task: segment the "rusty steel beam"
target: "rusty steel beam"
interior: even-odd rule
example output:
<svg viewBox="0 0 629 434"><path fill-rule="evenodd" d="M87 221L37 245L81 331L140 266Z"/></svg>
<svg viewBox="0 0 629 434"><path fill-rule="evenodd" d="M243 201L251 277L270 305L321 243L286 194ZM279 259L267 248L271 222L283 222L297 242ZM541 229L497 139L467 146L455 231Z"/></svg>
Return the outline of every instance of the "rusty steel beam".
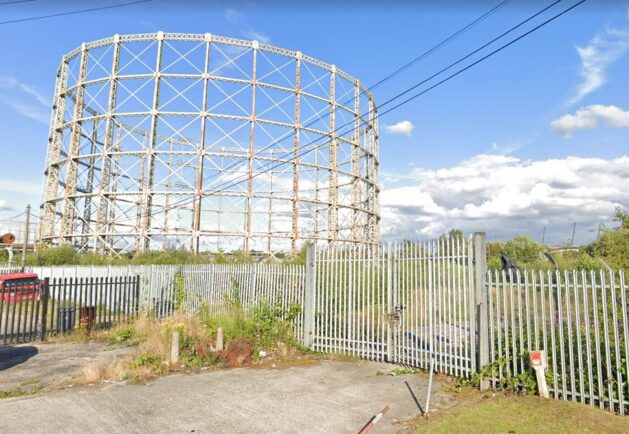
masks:
<svg viewBox="0 0 629 434"><path fill-rule="evenodd" d="M158 33L117 36L87 43L65 55L57 73L44 180L38 241L50 244L69 242L81 250L114 254L168 247L171 240L196 254L205 249L273 252L279 250L296 254L303 240L373 243L379 240L379 178L377 116L374 98L360 82L334 66L297 52L261 43L205 34ZM350 127L338 125L348 114L352 119ZM187 127L201 123L193 134Z"/></svg>
<svg viewBox="0 0 629 434"><path fill-rule="evenodd" d="M83 111L85 90L84 85L86 78L87 71L88 51L84 43L81 48L79 71L76 88L76 99L73 114L73 121L70 134L70 143L68 153L67 162L66 180L64 192L64 206L61 219L61 229L59 235L59 243L67 242L71 244L74 240L68 235L74 232L73 230L75 211L75 201L74 194L76 193L78 170L79 149L80 147Z"/></svg>
<svg viewBox="0 0 629 434"><path fill-rule="evenodd" d="M293 188L292 211L292 226L291 253L294 257L297 253L297 243L299 239L299 168L300 146L300 94L301 90L300 86L301 78L301 59L302 55L299 51L295 57L295 107L294 122L293 157Z"/></svg>

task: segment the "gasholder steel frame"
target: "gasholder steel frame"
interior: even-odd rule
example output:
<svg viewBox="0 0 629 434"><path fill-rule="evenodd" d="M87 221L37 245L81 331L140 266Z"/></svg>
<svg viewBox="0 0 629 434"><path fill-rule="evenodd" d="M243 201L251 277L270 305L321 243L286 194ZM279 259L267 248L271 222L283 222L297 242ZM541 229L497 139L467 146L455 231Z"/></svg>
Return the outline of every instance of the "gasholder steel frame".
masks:
<svg viewBox="0 0 629 434"><path fill-rule="evenodd" d="M377 109L373 96L359 81L334 66L297 52L262 43L207 34L158 33L117 36L84 44L64 56L58 69L45 170L38 241L48 245L73 244L78 250L114 254L181 247L192 251L297 252L304 241L374 244L379 242L379 162Z"/></svg>

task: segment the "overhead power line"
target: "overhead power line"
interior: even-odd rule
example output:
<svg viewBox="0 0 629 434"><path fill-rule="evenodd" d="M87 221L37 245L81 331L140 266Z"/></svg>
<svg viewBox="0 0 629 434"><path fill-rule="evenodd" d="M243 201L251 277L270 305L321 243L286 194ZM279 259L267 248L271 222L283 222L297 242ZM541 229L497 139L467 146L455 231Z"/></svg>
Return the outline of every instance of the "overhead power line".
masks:
<svg viewBox="0 0 629 434"><path fill-rule="evenodd" d="M0 2L0 6L15 4L32 2L37 1L39 0L13 0L15 1Z"/></svg>
<svg viewBox="0 0 629 434"><path fill-rule="evenodd" d="M419 97L450 80L495 55L567 13L584 3L587 0L582 0L556 14L550 18L484 56L429 87L415 94L383 112L377 114L377 118L381 117ZM563 0L558 0L520 23L493 40L460 59L429 78L414 85L388 100L385 104L387 104L410 92L455 65L468 58L479 51L542 13ZM324 143L308 149L304 149L303 152L296 156L292 156L292 152L284 154L284 157L291 157L284 161L280 162L266 169L255 173L250 177L256 177L272 170L282 165L287 164L298 158L300 158L325 145ZM235 181L220 189L212 192L213 195L223 192L249 179L248 174L245 178ZM171 204L170 209L186 205L195 201L196 197L192 199L185 199L177 203ZM308 146L321 139L321 137L310 142L305 146ZM166 210L162 210L151 215L158 214ZM363 120L361 126L365 124Z"/></svg>
<svg viewBox="0 0 629 434"><path fill-rule="evenodd" d="M487 18L512 1L513 0L503 0L491 9L465 26L438 43L409 62L393 71L365 90L361 90L359 95L363 95L366 91L374 89L389 80L395 77L400 73L418 63L445 46ZM256 151L263 152L269 149L275 145L293 136L293 132L289 131L284 135L276 139L266 146ZM307 128L313 125L319 121L329 117L329 112L325 112L322 116L318 116L314 119L301 125L301 128ZM234 168L240 164L239 162L234 162L222 170L229 170ZM346 105L352 102L354 98L353 96L341 105ZM354 121L337 127L335 131L348 125ZM563 0L557 0L553 5L557 3ZM364 116L369 115L367 112Z"/></svg>
<svg viewBox="0 0 629 434"><path fill-rule="evenodd" d="M399 93L386 101L376 109L379 110L409 93L464 61L472 56L530 21L562 1L563 0L556 0L556 1L501 34L493 39L437 72ZM487 58L492 56L508 46L516 42L531 33L542 27L586 1L587 0L583 0L558 14L517 38L511 41L460 71L431 87L427 90L411 98L411 100L426 92L466 70L474 66ZM317 149L326 143L307 149L307 147L324 138L326 136L322 136L310 142L304 146L306 153L310 152ZM376 113L378 118L391 111L398 108L402 105L407 104L408 100L396 105L392 108L380 113ZM335 129L332 133L339 133L340 130L348 126L353 125L353 120ZM277 158L291 157L293 153L289 152ZM249 177L231 184L233 186L245 181ZM285 162L281 162L278 164L285 164L295 159L295 157L293 157ZM364 118L373 112L370 111L360 117ZM344 131L336 135L343 135L349 131ZM365 125L366 121L362 120L361 126ZM266 171L256 172L258 173L265 173ZM296 157L301 157L302 153ZM217 190L220 192L225 190Z"/></svg>
<svg viewBox="0 0 629 434"><path fill-rule="evenodd" d="M498 48L493 51L431 86L393 106L383 112L377 114L376 117L379 118L404 105L452 79L482 62L512 45L541 28L585 2L587 0L582 0L577 3L557 14L516 38ZM256 173L250 176L255 177L274 169L295 159L303 156L324 145L325 143L308 150L296 157L292 157L287 161L278 163L272 167ZM232 187L248 180L248 177L239 181L235 181L223 188L214 192L214 194L223 192ZM418 87L421 83L413 86L388 101L392 101ZM290 153L285 156L293 155ZM341 133L342 135L348 131ZM423 80L424 83L428 80Z"/></svg>
<svg viewBox="0 0 629 434"><path fill-rule="evenodd" d="M138 4L150 2L153 0L138 0L136 1L99 7L58 13L39 16L29 17L11 20L4 21L0 21L0 25L31 21L49 18L78 14L97 11L122 7Z"/></svg>
<svg viewBox="0 0 629 434"><path fill-rule="evenodd" d="M413 66L422 60L445 46L455 39L469 30L479 23L487 18L512 1L513 0L505 0L500 3L475 20L471 22L439 43L423 53L404 65L369 87L369 90L374 89L383 83L396 76L405 70Z"/></svg>

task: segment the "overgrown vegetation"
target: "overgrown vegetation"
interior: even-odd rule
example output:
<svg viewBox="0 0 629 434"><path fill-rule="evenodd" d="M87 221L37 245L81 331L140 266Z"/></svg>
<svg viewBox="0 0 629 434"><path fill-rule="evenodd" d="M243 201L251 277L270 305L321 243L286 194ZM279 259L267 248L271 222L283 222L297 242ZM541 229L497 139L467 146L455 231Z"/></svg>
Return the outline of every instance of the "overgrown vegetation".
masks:
<svg viewBox="0 0 629 434"><path fill-rule="evenodd" d="M165 373L172 369L189 369L194 370L218 365L235 366L234 357L238 359L238 363L258 358L262 355L279 359L298 354L302 349L293 334L292 320L301 312L301 307L296 305L285 309L280 305L264 303L254 309L247 310L235 304L228 304L221 313L211 313L206 306L202 307L198 315L189 317L180 312L171 319L164 322L150 316L144 316L131 323L106 331L97 332L91 337L104 341L109 344L122 344L137 345L137 350L126 359L104 366L93 364L86 365L76 380L80 383L90 384L108 379L123 380L141 380ZM170 361L171 337L176 329L180 335L180 365L173 366ZM223 328L225 339L225 351L219 351L216 346L216 335L219 328Z"/></svg>
<svg viewBox="0 0 629 434"><path fill-rule="evenodd" d="M172 265L213 264L248 263L259 261L260 257L253 255L247 256L241 251L232 252L202 253L196 255L187 250L175 249L160 251L151 251L134 254L128 254L117 257L98 254L93 252L79 253L70 245L63 245L55 247L40 245L36 253L27 253L26 264L32 266L73 265ZM305 264L305 247L295 257L279 253L273 258L268 257L262 260L270 260L288 264ZM0 251L0 263L6 263L8 257L5 251Z"/></svg>
<svg viewBox="0 0 629 434"><path fill-rule="evenodd" d="M560 269L566 269L589 270L609 267L613 269L629 269L629 214L618 208L616 211L614 220L620 224L615 228L604 228L599 239L588 245L582 246L576 251L564 251L551 253ZM501 255L505 255L515 262L521 269L554 269L555 267L552 263L543 253L549 251L548 247L533 240L529 236L519 235L505 242L493 242L487 244L488 264L489 269L502 269Z"/></svg>

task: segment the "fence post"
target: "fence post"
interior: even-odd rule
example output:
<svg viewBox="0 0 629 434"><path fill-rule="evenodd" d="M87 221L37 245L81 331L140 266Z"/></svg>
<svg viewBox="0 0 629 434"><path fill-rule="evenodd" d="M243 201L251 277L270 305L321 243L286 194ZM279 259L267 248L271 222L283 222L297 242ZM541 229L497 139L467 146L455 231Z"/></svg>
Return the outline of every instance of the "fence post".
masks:
<svg viewBox="0 0 629 434"><path fill-rule="evenodd" d="M476 348L477 372L489 363L489 346L488 291L486 283L487 264L486 261L486 233L477 231L474 235L474 254L476 295L475 299L476 307L476 335L477 343ZM480 390L488 390L490 386L489 379L481 378Z"/></svg>
<svg viewBox="0 0 629 434"><path fill-rule="evenodd" d="M306 246L305 283L304 288L305 295L304 306L304 346L313 349L314 339L315 313L315 289L316 285L315 276L315 246L313 242L308 242Z"/></svg>
<svg viewBox="0 0 629 434"><path fill-rule="evenodd" d="M49 294L49 279L47 276L44 280L42 291L42 305L41 328L41 334L40 339L44 342L46 335L47 313L48 300Z"/></svg>
<svg viewBox="0 0 629 434"><path fill-rule="evenodd" d="M386 292L387 300L385 315L388 320L386 323L386 343L387 347L386 358L387 362L393 362L393 334L392 327L393 327L390 314L393 312L393 298L394 280L393 276L395 263L393 262L392 253L393 250L391 242L386 245L385 251L387 262L386 272L387 280Z"/></svg>
<svg viewBox="0 0 629 434"><path fill-rule="evenodd" d="M135 283L134 287L135 293L134 312L134 316L135 318L139 317L140 305L140 276L138 273L135 277Z"/></svg>

